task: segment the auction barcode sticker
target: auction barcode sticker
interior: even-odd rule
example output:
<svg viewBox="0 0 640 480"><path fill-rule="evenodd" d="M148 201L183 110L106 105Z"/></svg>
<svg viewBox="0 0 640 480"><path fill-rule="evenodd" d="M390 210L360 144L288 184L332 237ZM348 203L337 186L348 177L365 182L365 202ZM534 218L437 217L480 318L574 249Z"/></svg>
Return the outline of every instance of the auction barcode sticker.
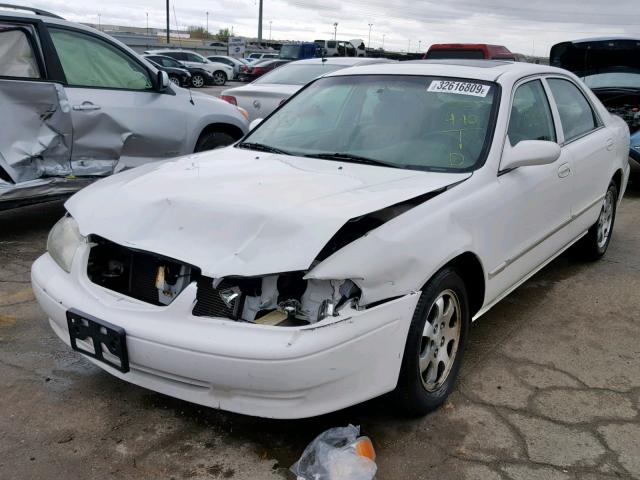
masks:
<svg viewBox="0 0 640 480"><path fill-rule="evenodd" d="M429 92L450 93L482 97L486 97L491 87L483 84L470 82L439 80L432 81L427 90Z"/></svg>

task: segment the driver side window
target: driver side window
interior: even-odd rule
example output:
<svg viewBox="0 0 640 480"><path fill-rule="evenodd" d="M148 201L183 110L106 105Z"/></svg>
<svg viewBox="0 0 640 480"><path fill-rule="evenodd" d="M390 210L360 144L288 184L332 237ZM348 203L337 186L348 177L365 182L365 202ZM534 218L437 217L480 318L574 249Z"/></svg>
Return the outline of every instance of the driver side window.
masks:
<svg viewBox="0 0 640 480"><path fill-rule="evenodd" d="M540 80L533 80L518 87L514 95L509 122L508 133L509 140L512 146L524 140L535 140L556 141L555 128L551 111L545 91Z"/></svg>
<svg viewBox="0 0 640 480"><path fill-rule="evenodd" d="M148 90L152 88L152 83L148 73L144 68L123 52L99 38L75 31L50 28L51 36L69 86L106 88L136 90Z"/></svg>

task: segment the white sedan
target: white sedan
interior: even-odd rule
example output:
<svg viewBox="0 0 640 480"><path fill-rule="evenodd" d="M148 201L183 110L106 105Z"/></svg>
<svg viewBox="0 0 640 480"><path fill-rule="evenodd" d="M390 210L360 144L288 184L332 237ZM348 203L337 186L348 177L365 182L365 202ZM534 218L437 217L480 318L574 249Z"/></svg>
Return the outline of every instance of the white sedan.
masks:
<svg viewBox="0 0 640 480"><path fill-rule="evenodd" d="M66 203L68 214L50 231L48 251L32 265L33 289L56 335L95 364L123 380L202 405L263 417L298 418L323 414L393 391L402 410L421 415L441 404L453 388L472 322L574 243L589 260L601 257L610 243L616 210L628 181L629 130L623 121L611 115L577 77L561 69L523 63L458 61L375 65L342 70L312 82L235 146L139 167L102 180L78 193Z"/></svg>

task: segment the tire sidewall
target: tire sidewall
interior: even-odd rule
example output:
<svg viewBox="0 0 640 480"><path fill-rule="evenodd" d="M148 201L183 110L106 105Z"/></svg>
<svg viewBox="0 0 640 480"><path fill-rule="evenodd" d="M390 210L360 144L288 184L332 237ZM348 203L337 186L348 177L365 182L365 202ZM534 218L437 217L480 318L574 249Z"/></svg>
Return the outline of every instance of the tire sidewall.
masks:
<svg viewBox="0 0 640 480"><path fill-rule="evenodd" d="M222 132L211 132L205 134L199 139L197 143L194 151L195 153L200 152L212 150L226 146L230 145L235 141L232 136L226 133Z"/></svg>
<svg viewBox="0 0 640 480"><path fill-rule="evenodd" d="M602 208L594 227L596 231L595 238L595 247L599 256L603 256L606 252L612 239L616 216L617 211L618 197L619 193L616 184L613 182L611 182L608 187L605 197L611 190L613 193L613 204L612 219L611 224L606 242L602 247L599 247L597 243L597 224L603 211Z"/></svg>
<svg viewBox="0 0 640 480"><path fill-rule="evenodd" d="M434 409L444 401L454 387L464 354L468 336L470 322L467 290L464 282L454 269L446 268L437 273L428 283L423 290L415 310L407 338L402 364L398 386L399 399L406 412L413 415L422 415ZM420 377L419 357L424 327L431 307L440 294L447 289L452 290L458 298L461 310L460 315L461 326L459 342L454 363L444 383L434 391L427 391L424 387Z"/></svg>

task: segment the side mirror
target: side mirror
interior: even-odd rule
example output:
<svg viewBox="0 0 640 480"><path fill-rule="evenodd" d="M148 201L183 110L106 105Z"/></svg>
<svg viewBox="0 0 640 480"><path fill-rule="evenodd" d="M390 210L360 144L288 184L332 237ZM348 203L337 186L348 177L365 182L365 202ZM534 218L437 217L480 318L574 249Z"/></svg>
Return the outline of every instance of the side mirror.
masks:
<svg viewBox="0 0 640 480"><path fill-rule="evenodd" d="M251 131L257 127L263 120L263 118L257 118L250 122L249 127L249 131Z"/></svg>
<svg viewBox="0 0 640 480"><path fill-rule="evenodd" d="M501 171L513 169L519 167L526 166L545 165L553 163L558 159L561 153L560 147L557 143L549 141L531 140L522 140L512 148L508 141L504 148L502 161L500 167Z"/></svg>
<svg viewBox="0 0 640 480"><path fill-rule="evenodd" d="M157 77L157 87L159 92L165 91L170 86L170 82L169 77L166 71L159 71Z"/></svg>

